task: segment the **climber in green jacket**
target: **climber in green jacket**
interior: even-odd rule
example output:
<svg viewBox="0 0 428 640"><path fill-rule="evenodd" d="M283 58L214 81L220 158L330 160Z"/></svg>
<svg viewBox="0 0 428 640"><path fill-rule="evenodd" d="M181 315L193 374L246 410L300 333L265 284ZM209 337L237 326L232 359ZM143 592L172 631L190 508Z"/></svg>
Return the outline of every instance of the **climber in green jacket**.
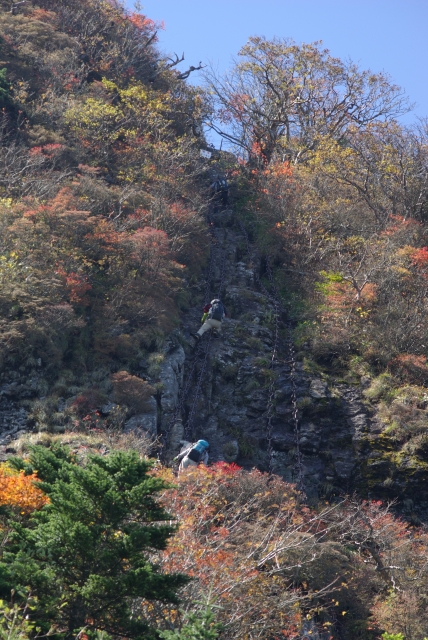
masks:
<svg viewBox="0 0 428 640"><path fill-rule="evenodd" d="M226 310L220 299L213 299L210 303L205 306L203 310L203 315L201 321L203 323L199 331L192 334L198 341L205 332L211 329L216 329L219 333L221 330L221 324L223 319L227 314Z"/></svg>

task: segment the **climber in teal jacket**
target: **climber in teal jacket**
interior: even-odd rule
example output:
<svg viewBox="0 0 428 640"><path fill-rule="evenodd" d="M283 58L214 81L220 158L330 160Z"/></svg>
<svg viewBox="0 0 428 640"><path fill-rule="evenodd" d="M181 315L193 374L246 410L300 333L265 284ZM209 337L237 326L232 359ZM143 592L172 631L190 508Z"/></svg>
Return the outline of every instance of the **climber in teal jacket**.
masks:
<svg viewBox="0 0 428 640"><path fill-rule="evenodd" d="M209 443L205 440L201 439L189 446L174 458L175 461L181 460L178 472L179 473L190 467L196 467L200 464L207 465L209 456L208 452L209 450Z"/></svg>

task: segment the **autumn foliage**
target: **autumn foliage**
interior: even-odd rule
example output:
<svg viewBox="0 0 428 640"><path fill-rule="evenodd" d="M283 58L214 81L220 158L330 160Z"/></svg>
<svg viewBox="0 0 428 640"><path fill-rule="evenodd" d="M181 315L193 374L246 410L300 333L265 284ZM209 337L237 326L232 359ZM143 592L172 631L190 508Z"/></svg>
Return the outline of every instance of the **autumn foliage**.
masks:
<svg viewBox="0 0 428 640"><path fill-rule="evenodd" d="M184 571L193 578L180 592L183 610L192 610L197 602L209 600L216 606L216 619L222 623L225 638L300 638L304 629L311 634L325 633L327 637L353 640L357 638L379 639L383 631L412 628L415 639L422 640L427 620L423 602L428 577L424 557L428 543L425 532L408 526L380 502L345 499L334 505L323 504L314 509L308 507L292 485L254 470L248 473L233 464L220 463L187 472L174 479L175 486L164 493L162 500L170 512L174 513L180 526L167 548L158 558L164 568ZM143 612L160 627L180 624L180 613L176 607L165 607L142 601ZM154 475L173 480L171 471L160 469ZM392 601L399 604L396 611L391 606Z"/></svg>
<svg viewBox="0 0 428 640"><path fill-rule="evenodd" d="M35 484L38 480L37 473L25 475L23 471L17 471L3 463L0 467L0 504L9 506L21 512L23 514L27 515L49 503L49 499L47 495L40 490Z"/></svg>
<svg viewBox="0 0 428 640"><path fill-rule="evenodd" d="M135 411L140 413L147 409L147 402L151 396L155 393L155 388L145 381L136 376L131 375L125 371L121 371L112 375L114 394L115 400L120 404L124 404L130 407Z"/></svg>
<svg viewBox="0 0 428 640"><path fill-rule="evenodd" d="M29 459L12 458L13 467L1 466L1 501L13 508L1 516L5 551L0 563L2 595L8 583L31 585L37 602L29 614L29 621L47 628L54 623L100 628L124 630L130 619L116 607L116 589L121 588L124 600L148 629L180 629L184 624L183 612L196 613L209 601L225 638L251 640L258 638L300 638L303 632L348 640L378 640L384 632L406 634L414 640L423 640L428 622L425 601L428 578L426 563L428 540L424 529L408 525L381 502L345 498L333 504L323 503L314 508L306 505L294 486L256 470L248 472L234 464L218 463L208 467L201 466L175 477L171 469L154 466L133 452L117 452L106 457L87 455L81 467L76 456L63 447L55 445L32 448ZM147 579L143 578L139 594L127 590L129 572L141 573L141 542L136 542L140 533L151 540L150 559L160 586L170 580L178 599L169 590L168 597L144 596ZM86 581L84 590L93 588L93 596L78 602L78 619L69 605L77 590L76 572ZM99 586L86 577L88 563L101 582L108 575L106 597L99 600ZM83 553L86 562L80 566L69 549ZM45 571L55 578L55 584L45 583ZM137 637L132 627L127 627L127 637ZM62 603L62 591L67 590L68 598ZM40 467L40 479L31 470ZM94 520L94 499L99 507ZM33 484L36 479L46 494Z"/></svg>
<svg viewBox="0 0 428 640"><path fill-rule="evenodd" d="M0 149L0 363L8 370L34 371L34 367L41 366L41 386L50 386L65 375L79 387L78 396L93 388L92 371L103 368L100 385L111 391L111 372L134 369L143 356L160 348L166 335L177 325L181 306L187 302L189 281L198 276L206 258L207 239L204 230L204 203L198 179L204 168L191 124L207 110L199 90L186 85L157 48L157 30L163 27L137 11L126 11L120 2L91 0L43 1L20 5L16 15L0 2L0 34L5 46L1 48L10 88L10 101L2 113Z"/></svg>
<svg viewBox="0 0 428 640"><path fill-rule="evenodd" d="M36 0L11 11L10 2L0 1L1 68L0 73L0 363L9 394L21 394L36 429L121 429L127 416L147 410L159 368L155 357L187 307L209 250L204 221L205 164L194 129L212 113L211 127L233 144L238 154L233 173L237 213L271 263L276 284L294 328L298 357L341 384L366 382L365 402L377 401L385 429L361 444L381 468L393 470L374 489L387 492L397 467L405 477L427 477L426 392L428 366L427 127L403 128L395 118L407 111L407 99L384 73L374 74L332 57L319 43L303 44L253 36L241 51L239 61L227 78L209 77L210 92L183 83L174 64L157 49L157 33L162 25L114 0ZM83 627L120 637L140 637L146 630L180 628L183 609L192 612L211 598L225 638L244 640L311 637L375 640L383 633L403 633L407 640L422 640L427 634L427 536L408 505L414 526L409 526L381 502L347 498L310 508L293 486L266 474L220 463L175 477L171 469L149 470L150 464L131 454L92 458L83 468L66 452L42 450L37 454L45 463L45 494L28 459L15 469L0 466L0 503L8 508L3 511L2 598L32 581L41 603L37 610L46 636L53 630L73 639ZM15 374L31 382L14 386ZM118 406L100 409L111 398ZM151 495L161 493L162 509ZM155 575L154 590L144 591Z"/></svg>

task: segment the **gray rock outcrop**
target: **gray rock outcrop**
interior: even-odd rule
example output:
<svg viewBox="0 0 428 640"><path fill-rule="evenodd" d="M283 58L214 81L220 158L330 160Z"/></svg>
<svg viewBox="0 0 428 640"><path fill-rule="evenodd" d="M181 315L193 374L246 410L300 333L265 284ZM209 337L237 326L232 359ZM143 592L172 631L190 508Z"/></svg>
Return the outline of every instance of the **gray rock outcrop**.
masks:
<svg viewBox="0 0 428 640"><path fill-rule="evenodd" d="M132 431L144 431L148 436L154 440L156 439L158 430L158 409L156 400L152 395L146 403L147 405L147 411L143 413L131 417L125 424L124 428L125 432Z"/></svg>

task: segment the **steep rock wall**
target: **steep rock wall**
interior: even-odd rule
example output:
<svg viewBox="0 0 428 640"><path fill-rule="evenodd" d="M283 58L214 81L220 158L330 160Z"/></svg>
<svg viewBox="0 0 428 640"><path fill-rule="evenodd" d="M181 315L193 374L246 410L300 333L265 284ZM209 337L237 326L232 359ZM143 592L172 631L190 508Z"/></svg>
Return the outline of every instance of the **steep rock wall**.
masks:
<svg viewBox="0 0 428 640"><path fill-rule="evenodd" d="M160 403L162 409L161 428L165 428L178 401L183 378L192 377L190 391L184 402L181 414L184 428L175 430L169 444L171 454L176 454L180 436L192 439L203 437L211 443L211 460L235 461L246 469L255 466L266 471L269 467L269 451L266 426L269 381L275 376L275 398L272 425L273 471L290 481L297 481L296 450L299 446L303 464L304 485L309 497L316 498L344 491L352 492L358 484L362 485L359 469L365 439L370 430L370 417L362 400L361 389L342 384L332 384L320 377L304 371L302 364L298 362L296 375L299 428L297 439L293 417L290 364L287 360L285 322L281 323L280 351L273 369L269 367L273 343L273 311L271 302L255 285L254 270L260 268L260 256L254 248L250 257L245 251L245 239L230 212L217 216L219 246L213 246L214 258L210 287L213 297L218 291L223 251L226 255L222 294L229 316L223 323L222 336L209 339L209 333L204 336L202 354L195 355L195 340L190 334L200 326L202 299L184 316L181 328L174 336L176 346L166 358L164 368L170 374L164 375ZM209 341L207 364L202 374L204 350ZM202 372L199 396L195 398L195 391ZM193 407L192 424L187 422ZM201 294L207 284L201 283Z"/></svg>

